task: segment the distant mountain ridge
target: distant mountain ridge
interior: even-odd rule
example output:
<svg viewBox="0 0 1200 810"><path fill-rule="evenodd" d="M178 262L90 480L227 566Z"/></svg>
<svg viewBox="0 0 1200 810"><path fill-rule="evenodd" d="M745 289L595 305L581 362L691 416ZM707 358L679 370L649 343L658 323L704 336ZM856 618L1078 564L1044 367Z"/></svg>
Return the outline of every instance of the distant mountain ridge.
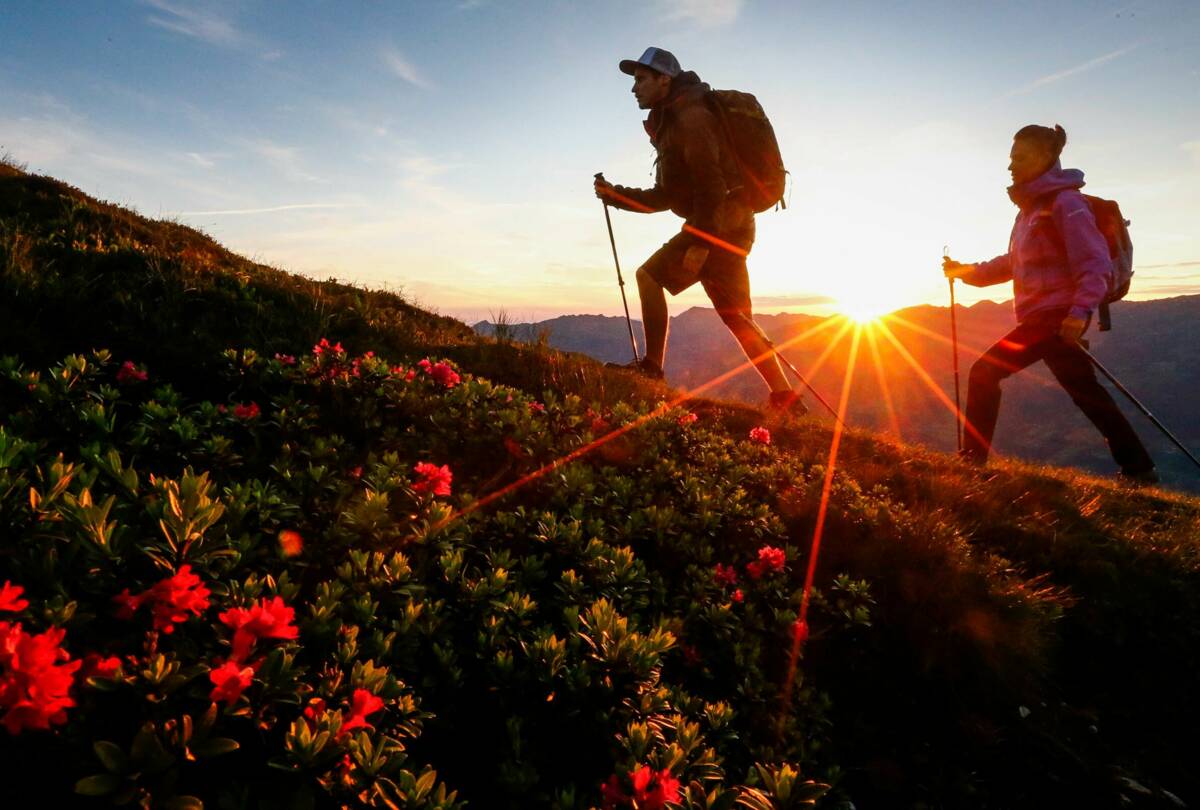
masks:
<svg viewBox="0 0 1200 810"><path fill-rule="evenodd" d="M1200 453L1200 420L1195 419L1195 402L1200 393L1200 359L1193 348L1200 344L1200 294L1148 301L1123 301L1113 306L1114 330L1088 333L1094 355L1195 453ZM996 451L1034 461L1075 466L1105 474L1115 468L1100 437L1040 363L1006 381L996 441ZM849 423L899 434L901 438L943 450L955 448L952 414L880 329L865 333L849 409ZM666 367L668 383L692 389L745 362L743 354L712 309L694 307L672 317ZM551 347L584 353L601 360L625 362L632 357L624 318L594 315L572 315L534 323L500 325L514 341L544 339ZM954 395L948 308L924 305L900 310L886 317L891 334L925 371L949 401ZM1011 304L986 301L958 309L961 402L965 406L968 371L977 356L1015 324ZM818 370L809 373L839 327L831 327L786 349L785 354L829 402L836 402L848 358L849 337L845 335ZM1200 472L1117 391L1111 391L1148 445L1169 485L1200 492ZM756 315L757 322L779 346L821 325L827 318L798 314ZM760 405L766 392L754 371L746 369L704 393ZM484 320L473 327L479 334L496 335L497 325ZM634 323L641 352L641 325ZM879 354L881 375L872 361Z"/></svg>

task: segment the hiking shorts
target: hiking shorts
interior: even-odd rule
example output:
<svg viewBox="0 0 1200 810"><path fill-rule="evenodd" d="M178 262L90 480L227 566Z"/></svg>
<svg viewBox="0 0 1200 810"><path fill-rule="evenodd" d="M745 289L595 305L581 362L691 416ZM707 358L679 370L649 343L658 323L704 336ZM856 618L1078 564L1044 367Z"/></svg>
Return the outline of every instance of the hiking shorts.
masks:
<svg viewBox="0 0 1200 810"><path fill-rule="evenodd" d="M677 295L699 281L719 315L726 321L751 314L750 289L746 257L711 244L708 257L698 274L690 274L683 267L683 258L688 248L696 242L693 236L680 232L654 253L641 267L655 282L673 295ZM754 222L751 216L748 226L726 237L727 241L749 252L754 240Z"/></svg>

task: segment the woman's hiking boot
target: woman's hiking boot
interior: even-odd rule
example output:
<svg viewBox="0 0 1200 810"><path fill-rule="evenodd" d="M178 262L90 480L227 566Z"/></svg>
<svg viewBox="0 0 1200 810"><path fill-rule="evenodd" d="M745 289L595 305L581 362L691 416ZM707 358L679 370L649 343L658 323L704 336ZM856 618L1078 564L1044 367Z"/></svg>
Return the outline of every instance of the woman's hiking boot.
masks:
<svg viewBox="0 0 1200 810"><path fill-rule="evenodd" d="M662 368L652 361L650 361L647 357L624 364L611 362L605 364L607 368L619 369L634 372L652 380L664 380L664 372Z"/></svg>
<svg viewBox="0 0 1200 810"><path fill-rule="evenodd" d="M768 410L773 413L783 415L803 416L808 413L808 409L804 402L800 393L794 390L774 391L770 392L767 405Z"/></svg>

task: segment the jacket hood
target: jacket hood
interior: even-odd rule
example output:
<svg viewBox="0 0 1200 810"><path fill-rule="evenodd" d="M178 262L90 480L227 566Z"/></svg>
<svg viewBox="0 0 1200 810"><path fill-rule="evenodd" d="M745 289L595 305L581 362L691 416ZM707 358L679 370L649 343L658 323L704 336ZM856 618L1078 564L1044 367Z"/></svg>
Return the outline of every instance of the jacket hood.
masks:
<svg viewBox="0 0 1200 810"><path fill-rule="evenodd" d="M674 78L670 92L665 100L659 105L653 108L644 122L644 126L652 142L657 142L657 135L669 110L673 109L684 103L703 97L711 89L708 84L702 81L694 71L685 71Z"/></svg>
<svg viewBox="0 0 1200 810"><path fill-rule="evenodd" d="M1028 209L1038 200L1046 196L1070 189L1078 190L1085 185L1084 173L1077 169L1063 169L1057 160L1054 165L1039 177L1022 184L1015 184L1007 189L1009 197L1022 210Z"/></svg>

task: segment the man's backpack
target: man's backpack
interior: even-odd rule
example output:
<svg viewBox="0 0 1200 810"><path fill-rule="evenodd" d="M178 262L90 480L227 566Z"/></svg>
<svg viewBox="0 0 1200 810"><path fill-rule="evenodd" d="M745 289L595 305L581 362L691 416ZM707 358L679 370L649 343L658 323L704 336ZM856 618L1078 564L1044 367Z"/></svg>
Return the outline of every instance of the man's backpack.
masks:
<svg viewBox="0 0 1200 810"><path fill-rule="evenodd" d="M1111 319L1108 305L1112 302L1123 299L1128 293L1133 273L1133 248L1128 228L1130 221L1124 218L1117 202L1085 194L1084 198L1092 212L1098 228L1107 243L1112 264L1112 270L1107 294L1100 304L1098 309L1099 331L1110 331Z"/></svg>
<svg viewBox="0 0 1200 810"><path fill-rule="evenodd" d="M784 197L787 175L773 128L762 107L752 94L731 90L715 90L708 93L709 104L718 118L730 144L742 178L741 197L759 214L774 207L786 208Z"/></svg>

